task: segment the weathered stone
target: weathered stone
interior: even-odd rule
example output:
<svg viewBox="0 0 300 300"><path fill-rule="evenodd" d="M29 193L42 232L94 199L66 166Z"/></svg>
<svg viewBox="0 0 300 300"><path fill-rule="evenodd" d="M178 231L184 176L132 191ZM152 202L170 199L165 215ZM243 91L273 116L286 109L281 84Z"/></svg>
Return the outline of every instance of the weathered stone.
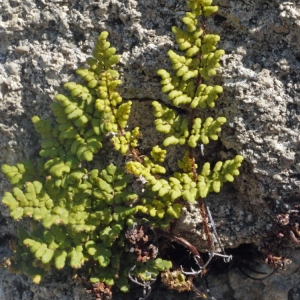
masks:
<svg viewBox="0 0 300 300"><path fill-rule="evenodd" d="M260 248L272 227L274 217L299 200L300 191L299 141L300 131L300 61L300 21L299 0L289 2L252 0L236 1L214 0L219 9L217 15L208 21L207 28L221 36L219 47L227 51L215 81L224 87L224 94L211 114L225 116L228 121L222 132L221 143L206 146L204 151L211 161L232 158L235 153L243 154L245 160L241 173L233 185L226 185L220 194L210 196L207 200L224 247L235 248L243 244L253 244ZM150 100L167 100L160 91L160 84L155 72L160 68L170 68L166 52L174 46L174 39L171 33L171 26L180 24L179 20L184 14L186 1L162 0L116 0L106 1L83 0L67 1L57 0L25 1L1 0L0 10L0 165L4 163L13 164L26 158L35 159L39 149L38 139L30 120L33 115L48 116L54 93L61 90L62 83L75 79L74 70L82 65L91 52L95 38L101 30L108 30L113 44L122 57L120 66L123 79L121 91L124 98L134 100L132 124L141 126L143 134L142 149L147 149L162 138L152 125ZM288 269L263 281L257 282L245 277L234 265L228 273L209 277L212 295L219 299L297 299L299 277L296 267L299 262L299 249L291 257L293 262ZM10 275L5 271L0 272L0 299L89 299L82 288L72 281L68 281L67 276L49 275L40 286L35 286L21 276ZM207 250L198 209L191 206L179 220L176 230L203 251ZM22 224L10 222L5 208L1 205L1 224L0 237L3 237L2 257L8 254L6 237L14 235L16 227ZM176 299L172 291L162 297L162 290L153 290L153 299ZM0 173L0 199L9 185ZM175 149L168 166L170 170L175 170L178 156ZM115 299L126 299L127 296L116 294ZM142 296L139 289L137 297ZM128 299L136 297L131 294Z"/></svg>

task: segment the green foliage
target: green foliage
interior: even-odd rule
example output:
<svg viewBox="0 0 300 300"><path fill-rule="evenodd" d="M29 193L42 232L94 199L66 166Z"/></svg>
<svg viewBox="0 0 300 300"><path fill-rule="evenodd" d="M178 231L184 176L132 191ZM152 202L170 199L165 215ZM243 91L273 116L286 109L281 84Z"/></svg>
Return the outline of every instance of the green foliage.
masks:
<svg viewBox="0 0 300 300"><path fill-rule="evenodd" d="M44 273L53 267L61 269L68 265L76 270L86 264L91 265L91 281L102 281L109 285L118 284L123 291L128 291L128 282L125 270L132 267L136 260L135 255L129 252L124 236L126 229L137 220L137 213L147 207L133 204L139 198L128 185L132 179L122 169L111 164L101 171L89 168L84 162L92 161L95 155L102 147L102 143L108 133L112 135L112 141L115 148L125 155L130 148L136 147L139 136L139 128L135 128L131 131L125 131L130 112L131 102L122 103L122 99L116 90L120 82L119 73L111 68L119 59L115 48L110 47L110 43L106 39L109 33L101 32L93 52L94 58L88 58L87 63L91 67L78 69L77 73L86 81L86 85L69 82L63 86L70 92L66 95L60 94L55 96L56 101L51 107L56 118L56 123L34 116L32 120L36 130L42 138L40 155L42 158L36 167L29 162L20 163L15 166L3 165L2 170L14 186L12 192L6 192L2 201L9 209L11 217L16 221L28 216L32 221L32 228L29 232L21 228L18 233L18 242L14 248L14 255L11 259L10 269L15 272L25 272L36 284L41 280ZM149 269L157 275L162 266L153 265L155 260L147 264L143 264L135 270L141 278L146 278ZM155 148L153 154L160 162L164 154L163 150ZM171 266L167 264L163 269Z"/></svg>
<svg viewBox="0 0 300 300"><path fill-rule="evenodd" d="M179 115L176 111L157 102L153 102L156 130L167 135L163 145L167 147L173 145L187 146L188 150L177 165L185 172L176 176L182 185L183 189L181 196L186 200L193 202L199 197L205 198L210 191L218 192L225 181L232 181L239 173L238 169L243 159L239 154L235 159L224 162L218 162L212 172L209 163L204 164L203 169L200 175L192 174L192 170L197 170L198 166L194 161L192 149L197 147L201 143L205 145L212 140L217 140L221 127L227 120L223 117L214 118L209 117L203 122L201 118L195 117L197 110L209 107L214 107L219 94L223 91L222 87L217 85L213 86L204 84L203 80L208 80L216 74L216 70L219 66L219 59L224 54L224 50L216 50L216 44L220 39L219 35L207 34L204 27L199 26L199 16L207 17L217 11L217 6L211 6L212 1L188 1L188 7L193 11L187 12L182 22L186 25L186 31L176 27L171 28L183 54L178 56L172 49L168 53L174 72L174 76L165 70L159 70L157 74L161 76L162 92L168 93L168 98L174 106L188 108L190 116ZM192 184L186 184L190 180Z"/></svg>
<svg viewBox="0 0 300 300"><path fill-rule="evenodd" d="M212 170L208 161L199 172L192 150L201 143L206 144L217 139L222 126L227 120L223 117L202 119L195 116L199 110L214 106L222 87L217 85L213 86L202 83L216 74L215 68L219 67L219 60L225 51L215 49L220 36L206 33L199 20L201 16L207 17L218 10L210 0L189 0L187 6L191 9L183 19L186 31L176 27L172 29L183 55L179 55L170 50L168 54L173 67L173 75L165 70L160 70L162 89L174 106L188 109L189 115L179 115L175 110L156 101L153 102L156 131L166 134L163 147L174 145L186 147L185 155L178 163L179 170L169 177L163 164L167 156L167 150L155 144L149 156L139 156L136 150L140 136L139 128L127 129L132 102L124 102L116 89L121 84L119 73L112 68L120 59L115 50L107 40L108 32L102 32L99 36L93 52L93 57L87 59L88 68L81 68L76 71L85 83L68 82L64 86L68 93L56 95L51 107L56 119L56 123L33 116L32 121L36 130L42 137L40 158L36 165L26 161L15 166L3 165L1 169L15 187L4 195L2 203L7 206L13 219L31 218L31 230L19 229L17 242L13 246L14 255L10 260L10 270L27 274L35 283L39 283L45 273L52 268L61 269L68 265L75 269L87 266L91 282L103 282L108 285L116 285L124 292L129 290L128 273L136 265L132 275L142 281L148 281L150 277L172 268L172 262L153 257L137 261L136 255L130 251L130 243L124 236L128 229L147 220L155 228L168 228L171 221L180 217L184 202L194 203L212 192L218 192L226 181L232 182L238 174L243 159L239 154L232 160L216 163ZM126 160L125 169L111 164L102 170L94 169L88 164L110 139L116 151L131 158ZM132 174L144 183L143 191L138 195L131 190Z"/></svg>

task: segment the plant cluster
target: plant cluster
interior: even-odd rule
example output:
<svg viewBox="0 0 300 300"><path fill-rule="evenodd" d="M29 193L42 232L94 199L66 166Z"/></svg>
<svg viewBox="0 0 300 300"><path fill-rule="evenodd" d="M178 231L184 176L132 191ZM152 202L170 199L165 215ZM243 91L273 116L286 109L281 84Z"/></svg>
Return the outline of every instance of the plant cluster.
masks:
<svg viewBox="0 0 300 300"><path fill-rule="evenodd" d="M155 145L148 156L139 156L138 143L141 136L138 127L128 130L128 123L132 102L124 102L117 89L121 82L119 73L113 68L120 58L107 40L108 32L102 32L99 36L93 51L93 57L87 59L88 68L79 68L76 73L84 79L84 83L67 82L64 86L68 93L56 95L51 108L56 118L56 123L36 117L32 118L35 128L42 138L40 158L36 164L26 161L15 166L3 165L2 170L14 186L12 192L6 192L2 202L9 208L11 217L16 221L25 218L32 218L30 231L23 228L18 230L18 239L13 246L14 255L7 262L11 271L26 273L35 283L39 283L46 271L52 268L62 269L66 264L75 269L87 266L92 284L100 282L110 286L115 284L125 293L129 288L128 278L134 277L140 282L146 282L161 272L168 275L163 278L177 278L178 286L190 286L190 282L184 283L184 274L171 272L172 263L157 257L157 245L151 232L158 228L168 230L171 221L180 217L182 208L186 203L199 204L209 249L213 248L210 231L207 222L207 212L203 199L211 192L218 192L226 181L232 182L238 174L243 158L238 154L234 159L216 163L213 167L207 161L200 170L196 162L194 151L197 146L217 140L221 127L227 120L223 117L202 119L196 115L202 109L215 106L215 102L222 91L221 86L204 83L216 74L220 58L225 52L215 48L220 36L206 33L205 19L217 11L217 7L211 5L213 0L188 0L189 11L183 19L186 30L174 26L172 30L181 51L180 55L171 50L168 53L174 71L159 70L163 92L167 94L173 106L187 109L187 116L179 115L177 111L157 101L153 102L156 130L167 135L162 146ZM127 157L124 168L110 164L102 170L90 168L91 162L109 140L116 151ZM177 146L185 149L185 154L178 162L178 170L171 176L163 165L168 154L167 147ZM144 187L140 195L133 192L130 185L134 178L142 179Z"/></svg>

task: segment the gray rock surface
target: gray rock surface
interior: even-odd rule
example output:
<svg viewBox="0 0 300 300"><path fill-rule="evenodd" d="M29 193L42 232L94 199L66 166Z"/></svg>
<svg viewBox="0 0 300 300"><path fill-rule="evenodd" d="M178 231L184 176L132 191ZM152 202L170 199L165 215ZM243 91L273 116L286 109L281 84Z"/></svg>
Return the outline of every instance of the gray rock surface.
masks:
<svg viewBox="0 0 300 300"><path fill-rule="evenodd" d="M225 116L228 121L223 129L220 142L205 147L204 151L210 161L232 158L236 153L242 154L245 159L240 175L233 184L225 185L220 194L210 196L208 200L220 237L225 247L234 248L244 244L261 249L264 240L272 229L274 217L281 212L285 212L298 202L300 188L300 1L263 0L242 0L238 1L214 0L215 4L219 5L219 11L214 18L208 20L207 28L221 36L219 47L227 51L215 81L223 86L224 92L215 109L204 114ZM109 30L111 42L122 56L120 67L123 78L122 94L124 99L134 100L134 107L132 124L142 126L144 137L141 149L145 150L162 139L151 126L152 119L149 113L152 99L164 101L156 71L160 68L170 68L165 52L176 47L170 28L174 25L179 25L186 6L186 0L0 0L0 166L4 163L13 164L26 158L35 159L39 149L39 139L30 120L33 115L47 117L52 114L49 108L55 94L60 91L63 83L75 79L74 70L83 65L92 50L95 39L102 30ZM259 299L295 300L300 299L299 250L289 251L295 245L289 244L285 250L282 245L278 251L282 256L289 254L293 262L287 270L262 281L254 281L244 276L234 263L226 272L213 272L208 277L212 295L218 299L254 300ZM0 270L0 299L18 300L41 299L90 299L80 283L72 281L67 271L63 275L53 272L38 286L33 285L26 277L7 274L5 270ZM189 207L175 229L204 252L206 248L198 208ZM7 242L9 237L14 235L16 227L23 224L12 223L5 208L1 204L0 217L1 258L8 255ZM157 285L152 294L152 299L177 299L178 295ZM0 173L0 199L9 186L8 181ZM134 293L128 296L116 294L115 299L134 299ZM173 170L177 156L175 151L168 167ZM269 272L270 268L259 259L261 270ZM182 294L181 299L192 299L193 295ZM137 290L136 296L141 296L141 290ZM241 251L236 257L243 256Z"/></svg>

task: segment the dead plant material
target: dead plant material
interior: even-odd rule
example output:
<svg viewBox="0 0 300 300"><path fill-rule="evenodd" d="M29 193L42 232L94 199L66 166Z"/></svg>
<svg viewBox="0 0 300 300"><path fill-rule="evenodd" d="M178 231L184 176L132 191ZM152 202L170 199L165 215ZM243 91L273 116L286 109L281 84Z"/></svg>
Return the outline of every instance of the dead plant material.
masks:
<svg viewBox="0 0 300 300"><path fill-rule="evenodd" d="M299 246L300 242L300 205L296 205L285 213L278 214L276 217L275 216L273 230L270 236L265 241L264 245L263 250L266 255L265 263L269 265L274 267L275 270L286 270L287 266L292 263L291 259L280 254L279 252L280 246L283 242L286 243L289 241L292 241Z"/></svg>
<svg viewBox="0 0 300 300"><path fill-rule="evenodd" d="M130 252L133 252L137 254L137 260L142 262L146 262L151 259L155 259L158 253L158 248L156 245L156 237L151 227L147 225L139 225L135 224L135 225L128 229L125 235L126 238L130 241L131 245Z"/></svg>
<svg viewBox="0 0 300 300"><path fill-rule="evenodd" d="M99 282L98 283L92 284L91 288L86 290L87 293L91 294L92 292L93 296L94 294L95 300L110 300L112 299L112 295L111 286L104 284L106 283Z"/></svg>
<svg viewBox="0 0 300 300"><path fill-rule="evenodd" d="M275 269L280 270L286 270L287 265L290 264L291 264L292 261L290 259L280 256L274 256L270 254L265 260L265 263L274 267Z"/></svg>
<svg viewBox="0 0 300 300"><path fill-rule="evenodd" d="M289 210L287 213L283 214L278 214L275 218L275 225L274 227L276 236L281 239L286 238L293 240L296 244L300 244L300 205L295 205L293 209Z"/></svg>
<svg viewBox="0 0 300 300"><path fill-rule="evenodd" d="M161 274L161 280L169 289L176 290L180 292L189 291L193 290L193 277L188 277L186 280L186 277L182 272L180 269L179 270L171 271L168 270L162 273Z"/></svg>

